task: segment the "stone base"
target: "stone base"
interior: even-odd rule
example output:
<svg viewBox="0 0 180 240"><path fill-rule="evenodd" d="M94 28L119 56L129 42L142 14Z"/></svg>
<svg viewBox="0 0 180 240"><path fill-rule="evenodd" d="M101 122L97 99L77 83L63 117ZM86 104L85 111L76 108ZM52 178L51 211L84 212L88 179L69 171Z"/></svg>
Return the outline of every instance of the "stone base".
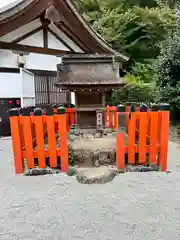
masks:
<svg viewBox="0 0 180 240"><path fill-rule="evenodd" d="M116 162L116 137L111 134L106 136L104 136L101 138L96 138L93 136L89 134L88 136L88 134L83 137L81 136L76 136L74 135L70 136L69 145L69 158L70 164L73 160L74 158L74 163L75 163L87 166L94 166L98 167L101 165L114 165Z"/></svg>

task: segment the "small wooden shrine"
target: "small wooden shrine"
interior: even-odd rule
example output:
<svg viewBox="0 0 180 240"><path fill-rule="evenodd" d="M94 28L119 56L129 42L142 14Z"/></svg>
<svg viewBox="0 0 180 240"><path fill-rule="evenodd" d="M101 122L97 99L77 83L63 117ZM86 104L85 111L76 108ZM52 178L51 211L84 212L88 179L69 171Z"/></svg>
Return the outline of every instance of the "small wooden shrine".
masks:
<svg viewBox="0 0 180 240"><path fill-rule="evenodd" d="M70 55L62 57L62 63L57 65L58 73L58 81L56 85L62 89L75 93L76 113L77 111L76 117L77 127L81 129L90 129L94 128L103 129L105 125L103 116L104 112L105 102L107 91L118 88L124 83L122 78L120 78L119 70L121 66L121 59L111 54L81 54L79 55Z"/></svg>

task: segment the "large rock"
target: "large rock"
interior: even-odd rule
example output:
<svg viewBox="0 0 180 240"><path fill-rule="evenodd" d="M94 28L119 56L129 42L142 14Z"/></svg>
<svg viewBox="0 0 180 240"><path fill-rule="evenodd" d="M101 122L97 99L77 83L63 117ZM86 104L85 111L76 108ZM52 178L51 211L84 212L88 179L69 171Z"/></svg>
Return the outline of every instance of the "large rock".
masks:
<svg viewBox="0 0 180 240"><path fill-rule="evenodd" d="M86 184L104 184L109 182L113 180L117 174L116 170L109 169L108 167L102 167L98 168L91 168L80 171L77 175L76 178L79 183Z"/></svg>

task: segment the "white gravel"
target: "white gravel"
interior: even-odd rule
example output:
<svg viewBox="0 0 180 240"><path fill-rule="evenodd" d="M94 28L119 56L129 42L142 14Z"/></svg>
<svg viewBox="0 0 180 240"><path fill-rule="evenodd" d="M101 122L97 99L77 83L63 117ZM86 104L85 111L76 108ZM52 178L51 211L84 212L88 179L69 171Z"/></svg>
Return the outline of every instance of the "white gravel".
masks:
<svg viewBox="0 0 180 240"><path fill-rule="evenodd" d="M169 169L173 172L169 174L161 173L127 173L116 177L114 181L105 185L82 185L76 182L75 177L69 177L63 174L33 177L18 176L14 174L13 161L10 139L0 139L0 180L0 240L34 240L38 239L47 240L74 240L78 239L93 240L147 240L180 240L180 174L179 161L180 147L174 143L170 143L169 150Z"/></svg>

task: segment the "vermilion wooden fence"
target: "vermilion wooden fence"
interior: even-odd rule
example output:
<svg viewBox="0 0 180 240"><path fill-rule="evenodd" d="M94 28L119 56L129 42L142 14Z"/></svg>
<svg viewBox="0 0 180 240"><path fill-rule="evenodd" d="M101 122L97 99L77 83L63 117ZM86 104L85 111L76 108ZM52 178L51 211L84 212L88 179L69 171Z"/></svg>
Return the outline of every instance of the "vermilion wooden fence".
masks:
<svg viewBox="0 0 180 240"><path fill-rule="evenodd" d="M67 134L72 124L75 124L75 109L71 108L67 108L64 112L54 109L54 116L52 111L47 111L47 115L36 112L35 116L26 112L25 116L20 116L17 110L10 111L10 119L14 156L15 169L17 174L24 172L24 165L25 161L28 169L34 168L36 159L38 164L39 168L45 168L48 160L50 167L57 167L58 163L57 159L61 158L61 171L67 171L68 167L68 155ZM126 107L123 112L117 112L117 107L110 107L105 110L106 115L105 118L107 125L112 128L116 126L116 162L118 168L125 168L125 163L135 164L138 156L138 164L146 164L148 156L148 163L156 164L160 166L162 171L166 171L167 167L168 138L169 118L169 111L147 112L132 112L130 117L129 110L130 107Z"/></svg>
<svg viewBox="0 0 180 240"><path fill-rule="evenodd" d="M76 120L75 115L76 111L75 108L66 108L66 121L67 131L69 131L72 125L76 123ZM53 113L56 114L57 112L57 108L53 108Z"/></svg>
<svg viewBox="0 0 180 240"><path fill-rule="evenodd" d="M115 106L107 106L105 109L105 123L108 128L115 129L116 127L116 112L117 110ZM131 108L130 106L126 106L126 108L125 106L126 112L130 112L130 108ZM135 110L137 112L141 111L140 110L140 107L137 107L136 105Z"/></svg>
<svg viewBox="0 0 180 240"><path fill-rule="evenodd" d="M148 159L148 164L156 164L161 167L161 171L166 171L167 167L168 140L169 120L169 111L160 111L158 112L133 112L130 119L128 116L130 114L126 112L117 113L116 116L116 159L117 167L121 169L125 169L125 156L127 155L129 165L130 164L135 164L137 160L136 158L138 155L138 164L146 164ZM128 132L127 132L121 119L122 115L126 119L126 123L128 127ZM139 129L137 129L137 121L138 123Z"/></svg>
<svg viewBox="0 0 180 240"><path fill-rule="evenodd" d="M106 127L113 129L116 129L116 117L117 107L111 106L107 106L105 110L105 121ZM129 112L130 110L130 106L126 106L126 112Z"/></svg>
<svg viewBox="0 0 180 240"><path fill-rule="evenodd" d="M17 110L13 111L13 109L10 114L10 119L12 140L13 144L15 170L17 174L24 173L24 165L25 161L28 169L34 168L35 164L35 159L38 159L38 164L39 168L46 168L46 160L49 159L50 167L57 167L57 157L60 157L61 161L61 171L66 172L68 168L68 155L67 132L67 125L66 113L62 114L43 116L18 116ZM45 143L46 137L47 135L47 143ZM56 136L58 132L58 137Z"/></svg>
<svg viewBox="0 0 180 240"><path fill-rule="evenodd" d="M67 131L69 132L70 129L73 124L76 124L75 114L76 112L75 108L66 108L66 121Z"/></svg>

